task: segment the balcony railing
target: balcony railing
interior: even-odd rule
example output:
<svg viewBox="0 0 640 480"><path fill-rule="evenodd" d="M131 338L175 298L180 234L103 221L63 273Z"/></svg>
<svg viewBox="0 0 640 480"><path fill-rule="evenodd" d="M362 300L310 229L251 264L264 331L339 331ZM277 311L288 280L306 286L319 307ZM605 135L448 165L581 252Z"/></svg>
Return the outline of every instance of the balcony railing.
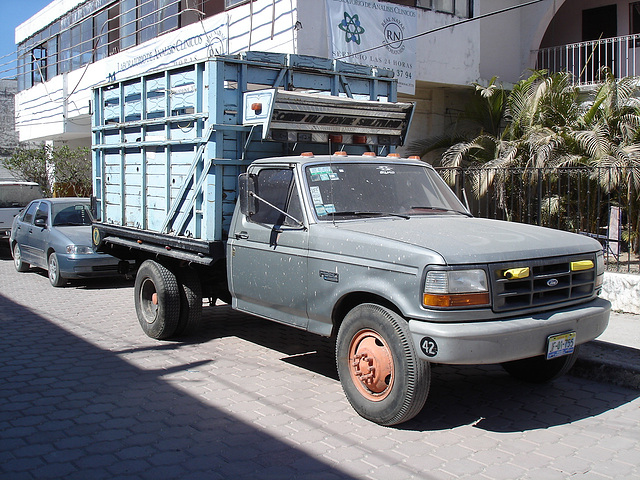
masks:
<svg viewBox="0 0 640 480"><path fill-rule="evenodd" d="M537 50L536 68L549 70L551 72L559 72L566 71L572 73L577 85L591 85L599 82L599 70L606 65L616 78L640 75L640 34L631 35L570 44Z"/></svg>

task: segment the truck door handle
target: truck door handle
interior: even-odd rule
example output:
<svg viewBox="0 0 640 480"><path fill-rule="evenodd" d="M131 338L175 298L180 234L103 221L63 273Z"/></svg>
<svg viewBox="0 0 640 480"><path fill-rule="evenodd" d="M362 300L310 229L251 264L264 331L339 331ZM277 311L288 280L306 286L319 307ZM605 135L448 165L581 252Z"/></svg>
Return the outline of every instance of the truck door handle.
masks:
<svg viewBox="0 0 640 480"><path fill-rule="evenodd" d="M235 234L236 239L248 239L249 237L248 233L244 231L240 232Z"/></svg>

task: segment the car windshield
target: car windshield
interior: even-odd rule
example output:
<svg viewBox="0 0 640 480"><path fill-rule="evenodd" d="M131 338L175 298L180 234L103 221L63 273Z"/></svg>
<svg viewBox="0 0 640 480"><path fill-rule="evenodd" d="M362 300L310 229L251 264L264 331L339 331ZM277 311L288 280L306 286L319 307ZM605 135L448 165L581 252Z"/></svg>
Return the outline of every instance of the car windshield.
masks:
<svg viewBox="0 0 640 480"><path fill-rule="evenodd" d="M63 203L61 204L53 204L52 217L53 219L52 226L83 226L92 224L92 218L88 205L83 203Z"/></svg>
<svg viewBox="0 0 640 480"><path fill-rule="evenodd" d="M347 219L370 216L397 216L428 215L449 213L469 215L466 209L444 182L432 169L418 165L369 162L365 163L339 163L307 166L306 173L310 196L319 220Z"/></svg>

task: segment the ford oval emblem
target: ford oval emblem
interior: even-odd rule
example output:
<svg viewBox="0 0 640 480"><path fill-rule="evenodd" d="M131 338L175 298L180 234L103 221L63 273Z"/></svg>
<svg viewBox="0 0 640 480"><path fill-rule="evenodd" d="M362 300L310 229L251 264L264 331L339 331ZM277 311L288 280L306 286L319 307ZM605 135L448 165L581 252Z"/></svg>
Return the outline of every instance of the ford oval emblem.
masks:
<svg viewBox="0 0 640 480"><path fill-rule="evenodd" d="M546 283L548 287L553 287L557 286L559 282L557 279L553 278L551 279L549 279Z"/></svg>

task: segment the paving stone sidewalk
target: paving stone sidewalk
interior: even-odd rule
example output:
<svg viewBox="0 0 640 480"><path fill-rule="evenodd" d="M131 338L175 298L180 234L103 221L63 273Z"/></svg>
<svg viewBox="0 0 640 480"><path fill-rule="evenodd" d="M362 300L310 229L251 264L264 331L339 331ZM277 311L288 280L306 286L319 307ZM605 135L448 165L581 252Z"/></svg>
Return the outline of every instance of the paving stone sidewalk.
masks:
<svg viewBox="0 0 640 480"><path fill-rule="evenodd" d="M334 367L332 341L239 313L225 307L206 307L202 328L196 336L180 341L154 341L143 334L135 317L131 282L107 281L80 283L54 290L44 274L33 271L18 275L9 258L0 257L0 479L384 479L493 479L640 478L640 391L573 376L564 377L549 385L534 386L513 380L498 367L434 367L430 397L423 411L414 420L394 428L379 427L357 416L344 398Z"/></svg>

